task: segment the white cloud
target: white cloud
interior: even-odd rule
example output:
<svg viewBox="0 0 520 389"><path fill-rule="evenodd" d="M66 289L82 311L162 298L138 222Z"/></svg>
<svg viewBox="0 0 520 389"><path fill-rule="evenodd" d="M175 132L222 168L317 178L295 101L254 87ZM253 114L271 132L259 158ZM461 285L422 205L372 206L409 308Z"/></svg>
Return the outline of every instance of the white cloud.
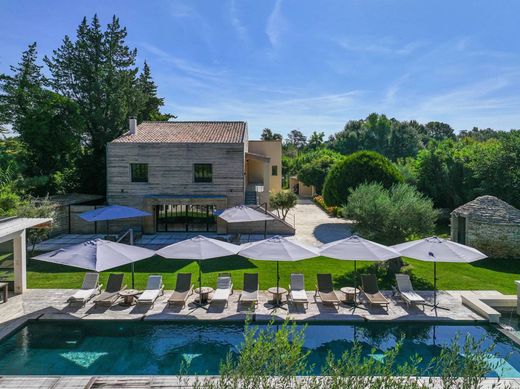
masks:
<svg viewBox="0 0 520 389"><path fill-rule="evenodd" d="M281 36L283 32L286 28L287 22L283 16L281 10L282 0L276 0L273 9L268 18L266 27L265 32L268 37L272 47L276 47L279 46L281 40Z"/></svg>
<svg viewBox="0 0 520 389"><path fill-rule="evenodd" d="M237 5L235 0L230 0L230 18L231 24L236 32L239 39L243 41L244 43L249 44L250 42L250 38L247 29L240 19L239 14L239 10L237 9Z"/></svg>
<svg viewBox="0 0 520 389"><path fill-rule="evenodd" d="M373 38L369 39L357 37L353 38L346 37L338 40L339 46L348 51L370 53L368 54L385 55L393 55L404 56L409 55L416 51L416 50L425 46L424 42L417 41L409 42L405 44L399 44L390 39L379 39Z"/></svg>

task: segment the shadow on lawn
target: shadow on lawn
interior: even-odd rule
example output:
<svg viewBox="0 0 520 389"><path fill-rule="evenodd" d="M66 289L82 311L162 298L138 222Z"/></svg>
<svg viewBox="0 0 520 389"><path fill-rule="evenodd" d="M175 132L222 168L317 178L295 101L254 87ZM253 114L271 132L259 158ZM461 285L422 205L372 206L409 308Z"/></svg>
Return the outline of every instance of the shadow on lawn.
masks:
<svg viewBox="0 0 520 389"><path fill-rule="evenodd" d="M379 290L392 290L392 286L396 287L395 273L391 271L383 264L374 263L366 266L358 266L357 273L358 277L357 281L357 285L361 286L361 280L360 276L364 274L375 274L377 277ZM418 277L405 267L402 268L400 273L409 274L412 284L416 290L433 290L433 283L423 278ZM354 286L355 282L354 270L340 275L336 275L334 278L334 287L339 289L344 286Z"/></svg>
<svg viewBox="0 0 520 389"><path fill-rule="evenodd" d="M470 265L475 267L493 271L498 272L512 274L520 274L520 260L516 259L490 258L486 258L472 263Z"/></svg>

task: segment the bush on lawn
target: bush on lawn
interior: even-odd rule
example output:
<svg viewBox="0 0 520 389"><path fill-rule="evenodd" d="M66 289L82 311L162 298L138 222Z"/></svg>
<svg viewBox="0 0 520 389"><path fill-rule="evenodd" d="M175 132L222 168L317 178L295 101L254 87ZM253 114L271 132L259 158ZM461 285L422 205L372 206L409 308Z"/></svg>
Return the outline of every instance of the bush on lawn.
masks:
<svg viewBox="0 0 520 389"><path fill-rule="evenodd" d="M391 161L379 153L371 151L359 151L348 156L344 159L334 164L327 174L324 185L323 194L325 201L328 206L340 206L346 203L350 191L354 189L363 183L370 183L374 182L382 184L383 188L388 188L395 184L403 181L402 177L397 168L393 165Z"/></svg>
<svg viewBox="0 0 520 389"><path fill-rule="evenodd" d="M394 244L402 242L406 239L422 237L433 233L438 213L433 207L432 201L408 184L397 184L388 189L378 182L369 184L362 184L352 191L348 199L348 204L341 210L344 216L356 221L355 228L363 237L387 244Z"/></svg>
<svg viewBox="0 0 520 389"><path fill-rule="evenodd" d="M337 216L339 211L338 207L334 206L327 206L322 195L318 195L313 198L314 202L322 209L328 214L332 216Z"/></svg>

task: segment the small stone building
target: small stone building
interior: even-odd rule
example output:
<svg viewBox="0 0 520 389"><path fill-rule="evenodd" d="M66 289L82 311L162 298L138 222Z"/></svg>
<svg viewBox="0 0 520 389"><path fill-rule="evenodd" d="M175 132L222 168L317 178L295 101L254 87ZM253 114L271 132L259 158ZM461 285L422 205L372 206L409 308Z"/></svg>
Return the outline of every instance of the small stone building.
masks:
<svg viewBox="0 0 520 389"><path fill-rule="evenodd" d="M475 247L489 256L498 258L515 257L520 259L520 210L501 200L493 196L481 196L455 209L451 214L451 239L456 242Z"/></svg>

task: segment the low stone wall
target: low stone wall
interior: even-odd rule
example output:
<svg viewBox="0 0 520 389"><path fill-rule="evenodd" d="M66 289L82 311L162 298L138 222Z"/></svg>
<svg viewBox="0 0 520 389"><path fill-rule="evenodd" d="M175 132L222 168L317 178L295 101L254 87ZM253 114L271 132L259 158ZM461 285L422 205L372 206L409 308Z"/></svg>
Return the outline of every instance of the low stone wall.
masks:
<svg viewBox="0 0 520 389"><path fill-rule="evenodd" d="M468 219L467 224L466 241L467 245L474 247L491 257L504 258L516 258L520 259L520 225L516 224L491 224L479 222Z"/></svg>

